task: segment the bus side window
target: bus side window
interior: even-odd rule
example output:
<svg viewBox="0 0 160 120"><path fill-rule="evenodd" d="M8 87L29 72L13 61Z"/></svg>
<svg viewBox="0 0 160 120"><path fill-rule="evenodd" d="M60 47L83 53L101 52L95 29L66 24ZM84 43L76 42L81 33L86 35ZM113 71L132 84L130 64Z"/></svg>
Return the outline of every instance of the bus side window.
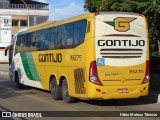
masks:
<svg viewBox="0 0 160 120"><path fill-rule="evenodd" d="M24 48L24 51L29 51L30 41L29 34L28 33L23 35L24 46L23 50Z"/></svg>
<svg viewBox="0 0 160 120"><path fill-rule="evenodd" d="M24 36L20 35L18 37L17 45L19 46L23 46L23 42L22 37Z"/></svg>
<svg viewBox="0 0 160 120"><path fill-rule="evenodd" d="M73 45L73 37L71 37L67 39L67 45L68 47L72 47Z"/></svg>
<svg viewBox="0 0 160 120"><path fill-rule="evenodd" d="M24 46L25 36L23 34L20 39L21 39L21 43L20 46Z"/></svg>
<svg viewBox="0 0 160 120"><path fill-rule="evenodd" d="M30 34L28 32L25 36L26 40L25 38L25 45L28 49L30 45Z"/></svg>
<svg viewBox="0 0 160 120"><path fill-rule="evenodd" d="M48 45L49 49L55 49L55 44L54 33L53 28L50 28L49 31L49 43L48 41L49 47Z"/></svg>
<svg viewBox="0 0 160 120"><path fill-rule="evenodd" d="M43 30L38 31L38 49L41 50L47 50L48 48L48 40L49 30L47 29Z"/></svg>
<svg viewBox="0 0 160 120"><path fill-rule="evenodd" d="M19 35L18 34L17 39L16 45L20 46L21 42L21 36Z"/></svg>
<svg viewBox="0 0 160 120"><path fill-rule="evenodd" d="M69 48L73 47L74 43L74 29L73 31L74 27L74 24L73 23L69 23L69 24L64 25L63 29L62 33L63 31L63 39L65 44L65 48Z"/></svg>
<svg viewBox="0 0 160 120"><path fill-rule="evenodd" d="M33 50L37 50L36 46L37 42L36 38L37 34L36 32L32 32L30 36L30 46L31 52Z"/></svg>
<svg viewBox="0 0 160 120"><path fill-rule="evenodd" d="M61 46L62 50L64 48L66 48L67 43L66 42L65 35L66 37L65 25L62 25L62 37Z"/></svg>
<svg viewBox="0 0 160 120"><path fill-rule="evenodd" d="M23 46L22 35L18 35L17 38L16 47L17 53L23 51L22 48L24 48L20 46Z"/></svg>
<svg viewBox="0 0 160 120"><path fill-rule="evenodd" d="M54 35L55 47L57 49L59 49L61 45L61 27L56 27L52 30L54 31Z"/></svg>
<svg viewBox="0 0 160 120"><path fill-rule="evenodd" d="M79 45L80 44L84 41L86 30L86 20L80 20L82 21L75 22L74 27L74 36L75 46Z"/></svg>

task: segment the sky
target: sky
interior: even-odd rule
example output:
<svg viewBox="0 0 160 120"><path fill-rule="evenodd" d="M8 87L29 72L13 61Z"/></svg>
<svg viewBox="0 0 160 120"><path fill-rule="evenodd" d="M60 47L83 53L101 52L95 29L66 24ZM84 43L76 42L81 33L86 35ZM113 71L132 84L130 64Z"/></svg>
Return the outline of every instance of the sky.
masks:
<svg viewBox="0 0 160 120"><path fill-rule="evenodd" d="M88 13L86 10L85 12L83 7L84 5L84 0L33 0L36 1L46 3L50 4L49 5L49 18L50 22L52 20L61 20L67 18L68 18L82 14Z"/></svg>

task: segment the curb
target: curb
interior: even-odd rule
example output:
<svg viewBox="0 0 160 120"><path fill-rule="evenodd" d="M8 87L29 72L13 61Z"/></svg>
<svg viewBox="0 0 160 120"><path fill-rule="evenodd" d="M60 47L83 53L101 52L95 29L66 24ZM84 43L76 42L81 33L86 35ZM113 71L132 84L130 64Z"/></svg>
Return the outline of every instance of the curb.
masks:
<svg viewBox="0 0 160 120"><path fill-rule="evenodd" d="M9 75L9 72L5 71L0 71L0 75Z"/></svg>

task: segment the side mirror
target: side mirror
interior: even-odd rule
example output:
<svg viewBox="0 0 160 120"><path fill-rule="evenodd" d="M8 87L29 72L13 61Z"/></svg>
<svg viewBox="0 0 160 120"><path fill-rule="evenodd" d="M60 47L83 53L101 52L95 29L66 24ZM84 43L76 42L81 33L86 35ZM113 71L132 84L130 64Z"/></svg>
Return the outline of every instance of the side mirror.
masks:
<svg viewBox="0 0 160 120"><path fill-rule="evenodd" d="M5 50L5 56L7 56L7 50Z"/></svg>
<svg viewBox="0 0 160 120"><path fill-rule="evenodd" d="M8 50L10 46L7 46L5 49L5 54L4 52L5 56L7 56Z"/></svg>

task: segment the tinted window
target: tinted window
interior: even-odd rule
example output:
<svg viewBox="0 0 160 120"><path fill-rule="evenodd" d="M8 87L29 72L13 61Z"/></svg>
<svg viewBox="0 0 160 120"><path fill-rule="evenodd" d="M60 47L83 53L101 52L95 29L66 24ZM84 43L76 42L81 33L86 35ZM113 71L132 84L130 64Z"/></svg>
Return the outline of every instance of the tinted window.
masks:
<svg viewBox="0 0 160 120"><path fill-rule="evenodd" d="M28 46L28 49L31 45L31 33L28 33L26 37L27 37L27 40L25 44L27 48Z"/></svg>
<svg viewBox="0 0 160 120"><path fill-rule="evenodd" d="M74 27L74 45L76 46L83 42L85 37L86 29L86 20L80 20L82 21L75 22Z"/></svg>
<svg viewBox="0 0 160 120"><path fill-rule="evenodd" d="M42 30L21 35L18 35L17 38L17 46L25 46L23 47L18 47L19 51L34 51L38 49L39 50L56 49L71 48L75 47L79 45L84 41L86 30L86 20L81 20L79 21L73 22L58 26L49 28Z"/></svg>
<svg viewBox="0 0 160 120"><path fill-rule="evenodd" d="M25 47L29 47L30 45L29 35L27 34L25 34L23 35L24 39L23 37L24 41L24 45Z"/></svg>
<svg viewBox="0 0 160 120"><path fill-rule="evenodd" d="M57 49L61 47L61 27L60 26L58 27L53 28L53 33L55 46L55 49Z"/></svg>
<svg viewBox="0 0 160 120"><path fill-rule="evenodd" d="M37 46L39 50L47 50L48 48L48 36L49 32L48 34L48 29L44 29L46 30L41 30L37 32L38 36L37 34L38 38L37 37L38 42L38 45Z"/></svg>
<svg viewBox="0 0 160 120"><path fill-rule="evenodd" d="M74 23L70 23L70 24L63 25L62 34L63 35L61 44L62 46L62 48L69 48L73 46L74 46Z"/></svg>
<svg viewBox="0 0 160 120"><path fill-rule="evenodd" d="M49 31L49 42L48 40L49 44L48 48L49 46L49 49L55 49L55 45L56 43L54 37L54 28L50 28Z"/></svg>
<svg viewBox="0 0 160 120"><path fill-rule="evenodd" d="M18 34L17 39L16 45L20 46L21 42L21 35L19 35Z"/></svg>
<svg viewBox="0 0 160 120"><path fill-rule="evenodd" d="M36 32L32 32L31 34L30 32L30 47L35 48L36 48L37 43L36 36Z"/></svg>

